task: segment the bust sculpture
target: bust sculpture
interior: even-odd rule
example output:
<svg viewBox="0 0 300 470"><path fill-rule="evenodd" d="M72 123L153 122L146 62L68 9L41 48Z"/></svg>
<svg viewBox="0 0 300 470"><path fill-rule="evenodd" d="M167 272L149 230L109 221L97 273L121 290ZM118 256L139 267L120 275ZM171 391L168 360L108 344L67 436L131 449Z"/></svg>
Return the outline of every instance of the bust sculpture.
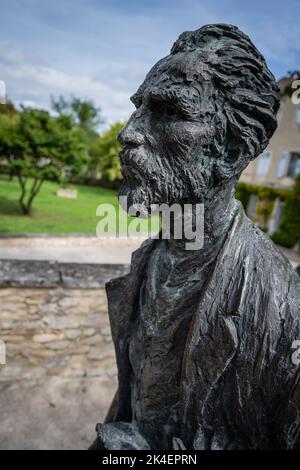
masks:
<svg viewBox="0 0 300 470"><path fill-rule="evenodd" d="M233 25L215 24L181 34L173 46L170 54L155 64L131 99L137 108L120 134L120 142L124 147L120 155L124 180L120 192L132 204L141 204L146 214L152 204L204 204L204 245L198 250L185 250L184 240L149 239L133 254L130 274L107 283L109 313L118 369L118 390L109 410L105 423L97 425L97 438L90 449L300 449L300 367L291 361L293 342L300 339L299 303L300 291L299 278L287 260L269 239L245 215L241 205L234 197L235 184L245 167L264 150L277 125L276 116L279 106L279 94L276 82L263 57L247 36Z"/></svg>

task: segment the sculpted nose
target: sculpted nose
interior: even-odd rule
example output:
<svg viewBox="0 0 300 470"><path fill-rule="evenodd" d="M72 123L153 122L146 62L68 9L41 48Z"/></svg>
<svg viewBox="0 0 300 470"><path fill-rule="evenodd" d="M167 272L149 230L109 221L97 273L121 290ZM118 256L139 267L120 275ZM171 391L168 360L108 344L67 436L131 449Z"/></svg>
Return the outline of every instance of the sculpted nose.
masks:
<svg viewBox="0 0 300 470"><path fill-rule="evenodd" d="M131 145L135 146L142 145L145 141L144 135L143 134L140 129L138 129L136 124L134 120L131 117L130 119L125 127L123 128L119 134L118 139L121 145L123 146L127 145Z"/></svg>

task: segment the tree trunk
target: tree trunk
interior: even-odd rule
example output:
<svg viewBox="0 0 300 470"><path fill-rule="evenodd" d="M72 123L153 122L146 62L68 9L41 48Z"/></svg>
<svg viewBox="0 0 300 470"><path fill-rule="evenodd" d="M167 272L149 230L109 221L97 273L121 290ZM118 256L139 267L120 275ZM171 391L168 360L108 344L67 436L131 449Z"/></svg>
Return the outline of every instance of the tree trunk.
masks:
<svg viewBox="0 0 300 470"><path fill-rule="evenodd" d="M19 183L21 187L21 195L19 201L22 212L25 215L30 215L33 201L40 189L44 180L35 178L31 187L29 196L28 197L26 202L26 178L24 182L23 176L19 175L18 174Z"/></svg>
<svg viewBox="0 0 300 470"><path fill-rule="evenodd" d="M27 214L26 210L26 206L24 202L24 200L26 193L26 179L25 182L20 174L18 174L18 179L21 189L21 195L19 199L19 201L22 213L25 215Z"/></svg>

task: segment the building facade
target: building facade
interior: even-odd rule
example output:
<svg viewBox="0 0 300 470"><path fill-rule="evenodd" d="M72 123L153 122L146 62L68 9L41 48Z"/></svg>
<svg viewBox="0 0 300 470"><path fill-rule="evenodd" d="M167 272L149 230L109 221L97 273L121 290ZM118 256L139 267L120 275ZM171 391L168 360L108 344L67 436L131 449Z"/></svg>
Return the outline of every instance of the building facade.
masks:
<svg viewBox="0 0 300 470"><path fill-rule="evenodd" d="M259 157L249 164L241 176L240 181L254 185L263 185L278 188L291 188L294 182L294 177L300 173L300 104L294 104L290 96L284 96L281 100L280 108L278 114L278 127L264 152ZM282 91L293 80L287 76L279 81L279 86Z"/></svg>

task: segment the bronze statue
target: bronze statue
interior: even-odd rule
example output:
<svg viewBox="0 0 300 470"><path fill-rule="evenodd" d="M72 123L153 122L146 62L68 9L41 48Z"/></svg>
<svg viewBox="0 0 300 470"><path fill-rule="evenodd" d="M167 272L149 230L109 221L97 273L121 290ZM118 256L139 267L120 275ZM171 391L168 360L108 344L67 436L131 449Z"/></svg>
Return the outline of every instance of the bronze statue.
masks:
<svg viewBox="0 0 300 470"><path fill-rule="evenodd" d="M133 255L130 274L107 283L110 320L117 361L119 386L105 423L96 425L98 436L91 449L300 449L300 366L292 363L293 341L300 339L299 305L300 289L299 278L287 260L272 243L245 215L240 203L234 199L235 184L245 167L264 150L277 125L276 116L279 106L279 94L276 82L263 57L247 36L233 25L215 24L181 34L169 54L153 67L132 99L137 108L120 134L120 140L124 148L120 155L124 180L119 194L128 197L129 203L142 205L146 214L153 204L205 204L204 247L193 251L185 249L184 240L147 240Z"/></svg>

